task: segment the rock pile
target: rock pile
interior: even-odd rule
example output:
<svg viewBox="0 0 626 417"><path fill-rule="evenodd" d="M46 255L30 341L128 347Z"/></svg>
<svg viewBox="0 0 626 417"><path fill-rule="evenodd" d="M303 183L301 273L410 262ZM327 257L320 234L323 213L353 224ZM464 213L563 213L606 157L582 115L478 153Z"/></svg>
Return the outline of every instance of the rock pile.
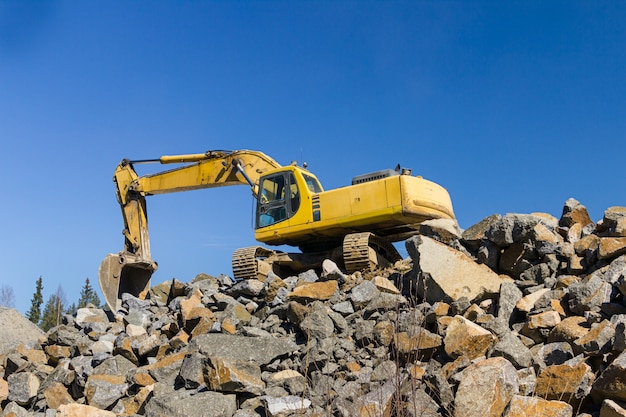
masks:
<svg viewBox="0 0 626 417"><path fill-rule="evenodd" d="M36 325L23 317L19 312L13 309L9 308L0 307L0 354L4 353L16 348L20 345L44 336L44 332Z"/></svg>
<svg viewBox="0 0 626 417"><path fill-rule="evenodd" d="M201 274L190 284L172 280L153 287L147 300L124 296L123 309L113 314L94 308L84 308L39 339L3 354L0 396L4 416L206 416L223 417L306 416L372 417L575 416L626 416L626 303L626 208L611 207L597 224L590 220L586 208L573 199L566 201L560 220L545 214L496 214L461 232L453 221L430 221L423 224L419 234L405 242L410 257L388 269L370 273L345 275L331 261L326 261L321 272L310 271L289 278L270 274L265 281L251 280L235 283L225 276L213 277Z"/></svg>

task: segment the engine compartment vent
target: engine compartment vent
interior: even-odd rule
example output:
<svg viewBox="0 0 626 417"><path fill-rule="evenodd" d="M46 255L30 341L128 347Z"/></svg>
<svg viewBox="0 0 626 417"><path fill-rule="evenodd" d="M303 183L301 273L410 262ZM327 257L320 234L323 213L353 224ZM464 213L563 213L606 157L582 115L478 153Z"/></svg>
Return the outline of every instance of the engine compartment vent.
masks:
<svg viewBox="0 0 626 417"><path fill-rule="evenodd" d="M392 169L386 169L384 170L376 171L371 173L355 176L352 180L352 185L360 184L385 178L401 174L397 171Z"/></svg>

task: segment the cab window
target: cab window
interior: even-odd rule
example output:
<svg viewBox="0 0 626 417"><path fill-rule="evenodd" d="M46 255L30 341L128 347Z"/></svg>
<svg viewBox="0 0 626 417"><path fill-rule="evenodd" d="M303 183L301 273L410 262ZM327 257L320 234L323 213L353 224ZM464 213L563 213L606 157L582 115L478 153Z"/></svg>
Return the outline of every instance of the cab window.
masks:
<svg viewBox="0 0 626 417"><path fill-rule="evenodd" d="M257 228L265 227L287 219L296 213L300 205L300 194L293 173L281 173L262 179L260 185L260 193L257 208Z"/></svg>
<svg viewBox="0 0 626 417"><path fill-rule="evenodd" d="M321 186L318 180L315 178L306 174L302 174L309 190L314 193L319 193L323 191Z"/></svg>

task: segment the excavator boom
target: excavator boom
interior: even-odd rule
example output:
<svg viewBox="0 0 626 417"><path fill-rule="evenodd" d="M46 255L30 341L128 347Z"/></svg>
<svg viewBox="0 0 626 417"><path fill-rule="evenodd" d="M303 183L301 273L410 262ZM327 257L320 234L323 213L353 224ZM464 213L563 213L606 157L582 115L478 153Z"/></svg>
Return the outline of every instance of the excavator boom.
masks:
<svg viewBox="0 0 626 417"><path fill-rule="evenodd" d="M124 249L116 254L109 254L102 262L99 269L99 281L102 292L108 305L113 312L120 308L122 293L129 293L143 299L149 290L151 276L157 268L156 262L151 258L145 197L151 195L233 185L249 185L254 195L258 193L258 180L263 173L281 167L276 161L261 152L245 150L237 151L210 151L200 154L165 156L155 159L133 161L125 159L117 166L113 178L124 221ZM166 171L146 176L138 176L133 165L145 163L171 164L176 163L185 165Z"/></svg>

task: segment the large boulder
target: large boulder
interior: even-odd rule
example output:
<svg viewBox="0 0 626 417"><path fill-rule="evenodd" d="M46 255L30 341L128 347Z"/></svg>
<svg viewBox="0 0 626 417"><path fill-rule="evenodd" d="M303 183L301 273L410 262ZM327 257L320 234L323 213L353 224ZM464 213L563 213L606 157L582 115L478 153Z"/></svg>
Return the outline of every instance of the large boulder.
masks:
<svg viewBox="0 0 626 417"><path fill-rule="evenodd" d="M516 371L512 364L507 359L496 357L477 362L467 367L463 372L456 396L454 417L498 416L502 414L514 395L519 394L519 384Z"/></svg>
<svg viewBox="0 0 626 417"><path fill-rule="evenodd" d="M418 295L430 303L441 301L450 303L463 298L473 301L482 297L493 296L499 293L501 284L512 279L495 274L489 267L477 263L465 254L426 236L415 236L406 241L406 248L414 263L414 270L417 274L417 289Z"/></svg>

